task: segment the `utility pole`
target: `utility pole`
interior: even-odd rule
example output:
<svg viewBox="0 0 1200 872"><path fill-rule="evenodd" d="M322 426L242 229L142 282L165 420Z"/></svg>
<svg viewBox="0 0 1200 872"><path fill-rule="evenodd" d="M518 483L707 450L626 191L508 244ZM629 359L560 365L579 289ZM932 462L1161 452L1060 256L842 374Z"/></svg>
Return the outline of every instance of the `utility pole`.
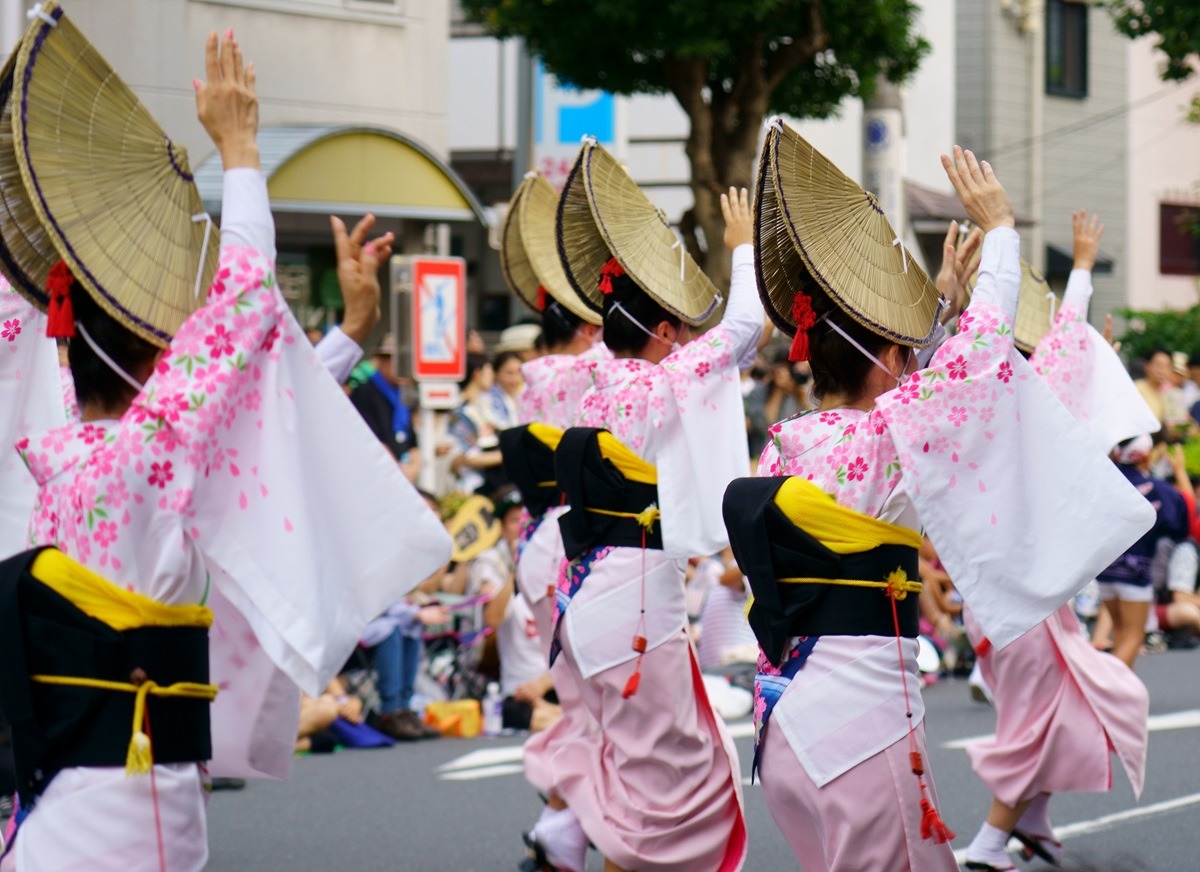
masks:
<svg viewBox="0 0 1200 872"><path fill-rule="evenodd" d="M526 173L532 168L533 156L533 60L529 53L524 39L517 39L517 48L518 53L516 79L516 141L513 155L512 178L513 191L521 184Z"/></svg>
<svg viewBox="0 0 1200 872"><path fill-rule="evenodd" d="M874 95L864 103L863 126L863 188L874 194L897 235L907 245L907 218L904 185L905 150L903 104L900 88L881 75L876 79Z"/></svg>

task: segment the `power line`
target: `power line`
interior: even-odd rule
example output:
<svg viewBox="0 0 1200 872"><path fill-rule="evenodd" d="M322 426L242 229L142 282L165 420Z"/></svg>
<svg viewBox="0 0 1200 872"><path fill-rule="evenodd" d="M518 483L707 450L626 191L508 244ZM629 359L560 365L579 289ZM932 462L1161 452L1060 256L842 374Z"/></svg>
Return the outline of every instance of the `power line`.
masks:
<svg viewBox="0 0 1200 872"><path fill-rule="evenodd" d="M1084 118L1076 122L1059 127L1035 137L1031 137L1002 145L989 151L989 160L999 155L1022 152L1038 144L1075 133L1116 118L1133 110L1154 102L1171 93L1179 91L1186 82L1170 84L1156 92L1141 98Z"/></svg>

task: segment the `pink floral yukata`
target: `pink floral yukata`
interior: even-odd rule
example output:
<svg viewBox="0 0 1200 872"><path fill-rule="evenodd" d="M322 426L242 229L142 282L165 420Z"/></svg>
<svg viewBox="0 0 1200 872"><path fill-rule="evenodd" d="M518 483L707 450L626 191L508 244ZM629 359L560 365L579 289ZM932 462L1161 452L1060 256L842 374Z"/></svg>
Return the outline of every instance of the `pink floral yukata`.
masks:
<svg viewBox="0 0 1200 872"><path fill-rule="evenodd" d="M314 695L339 670L368 621L444 562L450 550L447 535L358 418L307 343L273 281L274 232L263 177L257 170L226 171L220 263L205 305L183 324L151 378L120 421L77 422L22 439L17 446L39 488L28 543L55 546L115 583L168 604L209 603L216 617L211 636L212 681L222 688L212 714L214 773L286 775L298 714L298 684ZM158 870L160 843L168 870L198 870L208 859L201 767L156 764L152 777L127 777L122 768L67 768L54 778L18 832L15 848L17 870ZM388 542L377 549L361 549L361 542ZM161 844L155 834L156 813L161 827Z"/></svg>
<svg viewBox="0 0 1200 872"><path fill-rule="evenodd" d="M593 385L593 373L598 365L612 359L612 353L599 341L581 355L551 354L530 361L521 366L525 382L519 401L521 423L539 422L565 430L574 422L583 395ZM520 549L515 576L518 590L528 603L533 614L545 657L548 663L554 625L554 597L547 594L557 580L564 553L558 518L566 508L548 509L540 519L530 519L532 528ZM580 701L579 693L570 676L561 666L552 670L556 694L563 711L562 717L550 728L530 735L525 744L523 758L526 777L540 792L548 795L557 791L558 780L553 767L554 749L574 736L593 736L597 728L594 720Z"/></svg>
<svg viewBox="0 0 1200 872"><path fill-rule="evenodd" d="M763 325L754 285L751 246L735 250L730 301L721 324L655 364L641 359L615 359L596 367L596 387L584 397L576 424L608 429L631 450L657 467L664 550L621 547L598 549L579 561L587 576L563 613L557 632L563 651L554 668L565 668L579 685L584 705L599 725L600 735L561 744L553 761L562 774L559 790L600 852L623 868L649 872L741 869L746 843L738 759L730 737L708 702L685 626L683 561L694 554L716 554L728 543L719 509L727 482L745 473L746 442L737 366L751 360ZM642 662L639 690L627 700L621 694L636 666L631 641L636 629L644 573L649 648Z"/></svg>
<svg viewBox="0 0 1200 872"><path fill-rule="evenodd" d="M1132 490L1037 378L1013 345L1011 328L1020 286L1019 240L1015 231L1002 227L985 238L978 286L956 334L937 351L930 364L878 399L870 411L842 409L806 413L773 426L759 465L759 475L798 475L814 482L844 506L918 531L924 525L965 599L977 608L998 645L1006 645L1062 604L1106 563L1092 551L1121 552L1105 538L1131 542L1151 521L1128 498ZM920 838L919 788L909 763L908 727L895 637L821 636L775 706L760 749L762 787L772 815L805 871L879 869L956 870L951 847ZM923 712L916 665L917 641L905 639L902 647L918 742L924 751ZM1047 491L1062 490L1063 477L1090 493L1074 496L1070 513ZM1105 506L1106 517L1091 517L1078 506ZM940 809L952 829L954 809Z"/></svg>
<svg viewBox="0 0 1200 872"><path fill-rule="evenodd" d="M979 664L993 695L998 724L995 737L967 748L973 768L996 797L1011 807L1042 792L1105 791L1111 787L1110 753L1115 750L1138 797L1143 787L1147 740L1148 694L1142 682L1119 659L1095 650L1084 637L1069 603L1003 650L984 651ZM1052 329L1043 337L1029 363L1105 451L1121 440L1154 430L1158 422L1107 342L1087 323L1086 314L1092 291L1089 271L1075 270L1070 275L1064 302ZM967 607L964 618L971 641L979 647L985 636Z"/></svg>

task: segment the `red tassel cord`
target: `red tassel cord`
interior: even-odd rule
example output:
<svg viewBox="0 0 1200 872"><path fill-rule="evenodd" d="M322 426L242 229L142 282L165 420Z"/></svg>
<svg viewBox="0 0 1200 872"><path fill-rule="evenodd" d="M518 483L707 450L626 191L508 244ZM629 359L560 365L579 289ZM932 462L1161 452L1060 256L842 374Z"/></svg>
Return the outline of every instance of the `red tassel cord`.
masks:
<svg viewBox="0 0 1200 872"><path fill-rule="evenodd" d="M903 570L898 570L889 577L886 592L891 604L905 704L906 715L908 719L908 735L910 747L910 761L912 770L917 779L921 797L920 806L922 814L920 828L922 839L931 840L938 844L950 842L955 838L955 833L944 823L932 801L924 779L925 767L922 755L917 744L912 709L910 702L902 646L902 639L898 616L897 600L907 596L907 591L901 586L908 579Z"/></svg>
<svg viewBox="0 0 1200 872"><path fill-rule="evenodd" d="M46 281L46 289L49 299L46 335L51 338L74 338L76 334L73 309L70 293L75 280L66 263L60 259L51 269Z"/></svg>
<svg viewBox="0 0 1200 872"><path fill-rule="evenodd" d="M639 621L632 642L632 649L638 653L634 671L628 680L622 692L622 698L627 699L636 694L640 684L641 666L648 644L645 622L645 563L646 531L643 527L642 536L642 568L641 607Z"/></svg>
<svg viewBox="0 0 1200 872"><path fill-rule="evenodd" d="M610 258L601 269L598 287L602 294L607 296L613 292L612 280L619 277L626 275L624 268L616 258Z"/></svg>
<svg viewBox="0 0 1200 872"><path fill-rule="evenodd" d="M975 646L975 651L978 657L987 657L992 648L992 644L989 639L985 637Z"/></svg>
<svg viewBox="0 0 1200 872"><path fill-rule="evenodd" d="M548 304L548 295L546 290L542 285L538 285L536 293L536 308L540 311L545 311Z"/></svg>
<svg viewBox="0 0 1200 872"><path fill-rule="evenodd" d="M817 319L811 304L811 297L802 291L797 291L793 302L792 317L796 325L796 332L789 353L789 360L795 362L802 362L809 360L809 332L816 324Z"/></svg>

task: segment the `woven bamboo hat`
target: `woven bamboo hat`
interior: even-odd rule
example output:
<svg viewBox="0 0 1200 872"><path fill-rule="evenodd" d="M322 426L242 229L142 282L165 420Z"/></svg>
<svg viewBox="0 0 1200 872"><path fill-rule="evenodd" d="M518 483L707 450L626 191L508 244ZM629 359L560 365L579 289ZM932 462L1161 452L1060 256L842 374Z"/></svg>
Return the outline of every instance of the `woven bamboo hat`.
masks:
<svg viewBox="0 0 1200 872"><path fill-rule="evenodd" d="M760 294L771 318L781 330L791 335L797 330L792 312L797 291L825 293L860 325L899 344L925 348L932 342L942 297L916 260L904 249L874 196L863 189L780 120L769 129L760 160L759 188L755 218L755 263Z"/></svg>
<svg viewBox="0 0 1200 872"><path fill-rule="evenodd" d="M0 73L0 270L16 290L41 309L47 309L46 280L50 270L60 257L49 236L43 228L26 190L17 159L12 126L12 95L17 55L20 49L19 43L14 49Z"/></svg>
<svg viewBox="0 0 1200 872"><path fill-rule="evenodd" d="M523 303L536 312L542 312L547 302L539 291L543 289L555 301L586 322L597 325L601 323L601 316L582 302L569 283L558 255L555 231L559 194L539 172L528 173L511 199L503 228L500 255L502 268L509 287Z"/></svg>
<svg viewBox="0 0 1200 872"><path fill-rule="evenodd" d="M29 204L50 243L81 285L112 317L149 342L164 348L186 317L200 306L215 271L219 246L216 227L210 227L183 148L170 140L134 94L53 0L43 3L17 53L11 113L13 148ZM16 262L12 277L21 290L20 273L36 280L45 268L47 250L27 235L28 246L19 246L19 229L2 234ZM44 307L46 298L30 292L31 301Z"/></svg>
<svg viewBox="0 0 1200 872"><path fill-rule="evenodd" d="M689 254L664 217L611 154L591 138L584 145L568 179L559 202L557 226L558 251L567 277L576 294L594 311L602 312L603 298L598 288L600 269L612 257L619 262L628 276L655 301L693 327L704 322L721 302L721 295Z"/></svg>
<svg viewBox="0 0 1200 872"><path fill-rule="evenodd" d="M1032 354L1040 341L1053 325L1054 317L1061 302L1042 275L1025 260L1021 258L1022 277L1018 305L1013 334L1014 344L1022 351ZM967 281L967 302L976 285L979 274L975 273Z"/></svg>

